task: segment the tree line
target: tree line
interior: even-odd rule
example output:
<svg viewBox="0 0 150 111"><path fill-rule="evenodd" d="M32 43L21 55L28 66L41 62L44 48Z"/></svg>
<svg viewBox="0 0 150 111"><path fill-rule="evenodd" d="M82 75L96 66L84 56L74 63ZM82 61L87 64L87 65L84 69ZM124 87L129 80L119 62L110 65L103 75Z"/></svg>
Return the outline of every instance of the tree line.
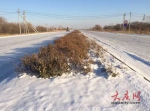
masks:
<svg viewBox="0 0 150 111"><path fill-rule="evenodd" d="M132 32L139 33L149 33L150 31L150 23L142 22L131 22L130 25L130 29ZM115 24L117 25L113 25L109 26L110 25L106 25L102 28L100 25L96 25L90 29L95 30L103 31L101 30L106 31L122 31L123 30L123 24ZM124 28L125 31L128 31L129 29L129 23L126 28Z"/></svg>
<svg viewBox="0 0 150 111"><path fill-rule="evenodd" d="M20 34L19 24L18 23L8 22L5 18L0 16L0 34ZM58 27L46 27L39 25L35 27L38 32L44 32L56 30L64 30L66 29L60 26ZM23 33L25 33L25 28L24 23L20 23L21 31ZM33 29L28 26L29 33L33 33L34 32Z"/></svg>
<svg viewBox="0 0 150 111"><path fill-rule="evenodd" d="M146 31L149 31L150 29L150 23L137 22L133 22L131 23L130 24L130 29L132 30ZM122 30L123 24L117 24L113 26L104 26L104 29L107 30L113 30L118 31ZM126 30L128 30L129 29L129 25L127 25Z"/></svg>

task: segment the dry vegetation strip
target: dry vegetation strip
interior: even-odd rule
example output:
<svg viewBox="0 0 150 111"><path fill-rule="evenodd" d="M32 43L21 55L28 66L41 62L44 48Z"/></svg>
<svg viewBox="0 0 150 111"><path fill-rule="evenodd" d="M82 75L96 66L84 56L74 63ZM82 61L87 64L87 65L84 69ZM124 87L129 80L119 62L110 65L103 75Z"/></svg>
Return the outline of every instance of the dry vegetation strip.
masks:
<svg viewBox="0 0 150 111"><path fill-rule="evenodd" d="M21 57L21 62L19 66L20 71L27 71L31 72L27 74L32 74L37 76L38 77L47 78L51 77L60 76L64 73L72 71L72 70L81 72L85 73L90 71L90 69L89 65L91 61L89 58L88 53L90 49L95 49L97 55L102 55L102 47L101 47L94 42L90 40L78 31L77 30L73 32L68 34L61 38L54 41L54 44L48 44L47 46L41 47L38 53L36 54L28 55L22 58Z"/></svg>

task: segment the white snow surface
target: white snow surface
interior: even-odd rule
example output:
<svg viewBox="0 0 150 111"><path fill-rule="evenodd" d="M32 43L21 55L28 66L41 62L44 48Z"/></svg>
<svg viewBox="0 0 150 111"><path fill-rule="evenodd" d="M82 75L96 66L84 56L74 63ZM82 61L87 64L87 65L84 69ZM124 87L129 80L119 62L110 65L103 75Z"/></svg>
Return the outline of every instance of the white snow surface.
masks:
<svg viewBox="0 0 150 111"><path fill-rule="evenodd" d="M36 53L41 46L44 46L48 44L49 43L53 43L53 40L58 38L66 34L66 32L52 32L48 33L34 34L28 35L14 36L4 37L0 37L0 77L2 77L4 75L9 75L9 70L11 73L12 69L13 71L15 64L16 66L19 61L21 56L22 57L28 54Z"/></svg>
<svg viewBox="0 0 150 111"><path fill-rule="evenodd" d="M150 83L141 76L136 72L132 70L118 60L113 58L109 53L105 53L104 57L105 61L105 64L113 64L113 71L119 73L119 76L115 77L115 78L107 76L106 72L101 69L102 65L100 63L101 59L91 54L90 53L90 57L95 61L91 65L92 71L86 75L81 74L72 72L68 74L65 74L61 77L52 78L48 79L43 79L29 76L25 73L20 76L15 72L15 68L12 63L19 64L19 58L27 54L32 53L36 53L39 47L53 42L53 40L58 38L66 34L66 32L58 32L54 33L50 33L39 35L20 37L7 38L0 39L0 74L0 111L146 111L150 110ZM116 94L117 90L119 94L118 97L122 99L127 90L130 100L125 101L130 102L134 101L137 102L137 98L133 100L133 93L139 91L141 92L140 97L140 104L111 104L114 100L112 96Z"/></svg>
<svg viewBox="0 0 150 111"><path fill-rule="evenodd" d="M128 34L114 33L103 32L89 31L85 31L85 33L92 37L95 37L105 43L119 50L123 51L132 57L146 64L150 66L150 36L148 35L143 36L145 35ZM142 60L143 58L143 62Z"/></svg>
<svg viewBox="0 0 150 111"><path fill-rule="evenodd" d="M140 74L142 75L149 80L150 80L150 36L146 36L142 35L143 36L137 35L122 34L116 33L101 32L91 31L83 31L84 34L90 38L91 38L97 41L98 44L102 45L104 49L105 49L119 59L125 63Z"/></svg>

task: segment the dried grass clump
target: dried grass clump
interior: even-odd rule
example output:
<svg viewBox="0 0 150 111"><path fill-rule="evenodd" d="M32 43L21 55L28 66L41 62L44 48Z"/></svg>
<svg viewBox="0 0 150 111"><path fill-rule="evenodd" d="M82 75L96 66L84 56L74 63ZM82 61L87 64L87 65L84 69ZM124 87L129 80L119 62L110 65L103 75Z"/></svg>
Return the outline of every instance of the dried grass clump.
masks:
<svg viewBox="0 0 150 111"><path fill-rule="evenodd" d="M82 63L83 65L83 60L86 59L88 59L89 58L87 53L88 53L89 48L90 46L88 41L84 35L77 31L74 31L74 32L67 35L61 38L54 41L56 46L57 46L58 50L64 54L69 60L69 63L76 68L79 67L77 68L81 67Z"/></svg>
<svg viewBox="0 0 150 111"><path fill-rule="evenodd" d="M20 67L20 71L27 71L32 72L28 74L31 74L35 75L38 77L46 78L58 76L61 76L63 73L71 71L71 70L78 71L86 73L90 71L90 69L88 61L88 52L90 48L90 43L85 36L78 31L77 30L73 32L72 32L61 38L54 41L55 44L53 45L50 44L44 47L41 47L38 53L36 54L28 55L22 58L21 59Z"/></svg>
<svg viewBox="0 0 150 111"><path fill-rule="evenodd" d="M92 53L98 56L103 57L103 52L104 54L103 48L97 44L96 43L95 41L90 40L79 31L77 30L76 30L71 33L70 33L59 39L55 40L53 45L51 44L48 45L40 48L39 52L36 54L28 55L22 58L21 59L20 67L18 71L24 72L25 71L31 72L27 74L34 75L35 75L38 77L46 78L60 76L64 73L72 71L84 73L87 73L91 71L90 64L92 64L94 61L90 59L89 58L89 52L92 51Z"/></svg>
<svg viewBox="0 0 150 111"><path fill-rule="evenodd" d="M67 59L61 51L60 53L55 45L49 45L51 44L47 45L49 46L43 47L40 49L38 54L34 54L29 56L24 56L26 57L21 58L21 64L25 70L28 70L32 72L32 74L36 75L38 77L47 78L57 76L61 76L63 73L68 71L69 65L67 63Z"/></svg>
<svg viewBox="0 0 150 111"><path fill-rule="evenodd" d="M48 45L44 47L41 47L38 53L36 54L28 55L22 58L21 57L20 70L23 71L27 71L32 72L27 74L32 74L37 76L38 77L46 78L60 76L64 73L71 71L71 70L84 73L87 73L91 71L90 66L91 63L93 63L93 61L89 59L88 51L92 49L94 53L98 55L102 54L102 48L93 41L90 40L85 36L77 30L76 30L71 33L70 33L59 39L55 40L53 45L51 44Z"/></svg>

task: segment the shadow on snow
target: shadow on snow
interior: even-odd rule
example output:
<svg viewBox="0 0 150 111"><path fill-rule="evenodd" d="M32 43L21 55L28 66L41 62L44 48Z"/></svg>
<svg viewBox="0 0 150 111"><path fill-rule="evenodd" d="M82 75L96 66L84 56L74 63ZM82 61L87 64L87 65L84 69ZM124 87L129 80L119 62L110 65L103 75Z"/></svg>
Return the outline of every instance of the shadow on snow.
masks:
<svg viewBox="0 0 150 111"><path fill-rule="evenodd" d="M37 53L39 49L41 46L45 46L49 44L53 44L54 40L59 38L61 37L54 37L50 40L47 40L43 41L40 43L33 44L33 45L29 47L19 48L12 49L12 52L8 53L7 52L4 56L0 56L0 64L1 62L0 66L1 64L0 69L0 82L4 81L2 82L6 83L13 79L17 77L17 73L15 71L16 67L15 67L18 63L19 65L20 59L20 58L26 55L30 54Z"/></svg>

